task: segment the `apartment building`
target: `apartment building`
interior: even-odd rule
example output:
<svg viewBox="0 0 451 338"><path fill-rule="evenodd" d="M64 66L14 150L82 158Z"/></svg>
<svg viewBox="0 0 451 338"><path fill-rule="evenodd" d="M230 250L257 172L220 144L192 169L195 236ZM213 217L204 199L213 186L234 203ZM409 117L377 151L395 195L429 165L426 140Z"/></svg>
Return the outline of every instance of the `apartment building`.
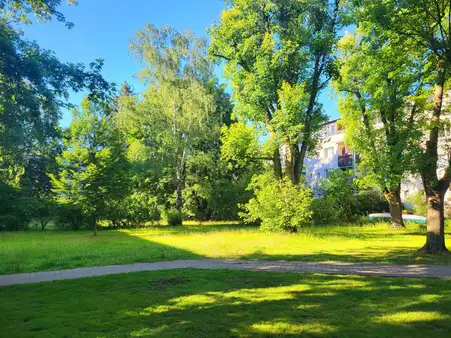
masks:
<svg viewBox="0 0 451 338"><path fill-rule="evenodd" d="M356 175L356 166L359 160L358 155L346 146L344 142L345 138L345 130L338 124L338 120L332 120L324 124L320 133L320 141L316 156L305 159L305 172L307 184L311 186L315 185L319 179L323 179L328 177L330 171L335 169L353 170ZM451 137L451 129L445 128L441 137L439 147L439 175L442 175L447 163ZM416 176L411 176L405 179L401 186L401 197L404 202L414 194L423 189L422 183L420 178L417 174ZM451 193L449 189L445 198L450 205L451 203Z"/></svg>

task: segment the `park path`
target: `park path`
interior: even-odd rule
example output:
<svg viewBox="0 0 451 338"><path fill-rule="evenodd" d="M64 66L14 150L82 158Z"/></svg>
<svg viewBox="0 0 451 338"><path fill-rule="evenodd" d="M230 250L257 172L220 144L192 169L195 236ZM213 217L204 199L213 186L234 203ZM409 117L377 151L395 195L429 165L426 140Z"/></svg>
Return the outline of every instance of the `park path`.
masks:
<svg viewBox="0 0 451 338"><path fill-rule="evenodd" d="M201 259L197 260L180 260L130 264L124 265L114 265L38 272L4 275L0 275L0 286L34 283L61 280L135 272L191 268L189 269L221 269L281 272L297 272L359 275L401 277L426 277L451 279L451 265L402 265L392 264L358 263L329 262L323 263L292 261L264 261L229 259L225 260L213 259Z"/></svg>

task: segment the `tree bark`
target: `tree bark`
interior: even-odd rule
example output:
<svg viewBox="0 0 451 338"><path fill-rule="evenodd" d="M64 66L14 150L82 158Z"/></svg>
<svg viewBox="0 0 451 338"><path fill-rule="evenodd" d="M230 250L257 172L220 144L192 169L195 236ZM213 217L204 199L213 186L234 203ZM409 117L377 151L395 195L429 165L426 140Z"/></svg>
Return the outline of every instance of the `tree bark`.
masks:
<svg viewBox="0 0 451 338"><path fill-rule="evenodd" d="M389 208L391 219L391 227L395 229L400 228L404 228L405 226L402 216L402 204L400 194L400 186L392 191L387 191L383 194L387 200L389 204Z"/></svg>
<svg viewBox="0 0 451 338"><path fill-rule="evenodd" d="M288 143L284 145L285 166L286 174L287 178L294 184L298 183L296 172L295 162L296 160L295 158L294 147Z"/></svg>
<svg viewBox="0 0 451 338"><path fill-rule="evenodd" d="M300 151L298 146L296 144L295 160L296 158L295 165L295 172L298 182L302 179L301 178L304 166L304 162L307 152L307 144L304 142L301 144Z"/></svg>
<svg viewBox="0 0 451 338"><path fill-rule="evenodd" d="M182 156L181 160L180 165L177 171L177 177L176 198L176 203L175 208L180 214L183 206L183 203L182 194L185 181L185 172L186 168L185 153L183 153Z"/></svg>
<svg viewBox="0 0 451 338"><path fill-rule="evenodd" d="M434 196L427 196L427 203L428 207L427 212L427 237L426 244L420 250L427 253L435 253L446 252L448 251L445 244L444 227L445 226L444 219L444 194L438 194Z"/></svg>
<svg viewBox="0 0 451 338"><path fill-rule="evenodd" d="M97 236L97 217L94 215L92 219L93 231L93 236Z"/></svg>
<svg viewBox="0 0 451 338"><path fill-rule="evenodd" d="M427 236L425 245L419 250L428 253L438 253L448 251L445 244L444 227L444 196L449 186L449 182L447 179L447 171L443 179L439 180L437 174L438 150L438 146L440 127L440 121L446 76L446 66L444 62L439 60L434 95L434 105L431 120L431 127L428 140L426 144L424 163L421 173L424 188L427 200Z"/></svg>
<svg viewBox="0 0 451 338"><path fill-rule="evenodd" d="M281 179L282 177L282 172L281 157L279 149L276 149L274 152L272 161L273 161L274 170L274 174L277 179Z"/></svg>

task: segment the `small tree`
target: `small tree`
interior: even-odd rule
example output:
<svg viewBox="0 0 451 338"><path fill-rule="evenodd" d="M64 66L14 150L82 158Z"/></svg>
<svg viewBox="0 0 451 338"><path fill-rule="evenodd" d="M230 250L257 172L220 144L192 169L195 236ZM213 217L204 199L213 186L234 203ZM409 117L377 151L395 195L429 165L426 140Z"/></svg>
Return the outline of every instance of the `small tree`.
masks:
<svg viewBox="0 0 451 338"><path fill-rule="evenodd" d="M62 203L68 203L79 206L83 212L92 222L94 237L97 233L97 220L106 214L108 201L122 198L127 193L128 181L127 171L128 165L126 158L126 144L117 131L112 121L106 117L99 105L86 99L82 102L82 111L75 111L73 120L64 140L65 150L57 159L60 169L57 175L50 175L58 201Z"/></svg>
<svg viewBox="0 0 451 338"><path fill-rule="evenodd" d="M277 180L273 175L266 174L255 177L248 188L254 191L255 196L242 208L246 211L240 214L246 222L256 222L261 221L261 226L263 230L272 231L286 231L295 232L300 228L306 225L310 224L312 196L311 190L304 185L295 185L289 179Z"/></svg>

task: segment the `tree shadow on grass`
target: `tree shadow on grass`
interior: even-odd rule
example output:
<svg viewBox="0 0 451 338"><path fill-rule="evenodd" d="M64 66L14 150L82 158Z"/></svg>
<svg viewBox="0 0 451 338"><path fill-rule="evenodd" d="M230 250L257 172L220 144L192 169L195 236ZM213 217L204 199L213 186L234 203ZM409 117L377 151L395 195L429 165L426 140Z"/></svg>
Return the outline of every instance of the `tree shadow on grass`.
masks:
<svg viewBox="0 0 451 338"><path fill-rule="evenodd" d="M204 337L304 336L321 337L325 336L376 337L402 336L409 337L448 337L451 329L451 291L446 286L446 281L436 280L362 277L354 276L331 276L312 274L279 273L215 270L174 270L170 271L149 272L48 283L31 286L19 286L0 289L0 304L9 310L4 312L4 334L20 336L32 333L36 336L109 336ZM167 283L167 279L184 282Z"/></svg>
<svg viewBox="0 0 451 338"><path fill-rule="evenodd" d="M70 236L66 233L25 234L3 250L0 262L0 274L67 269L81 267L124 264L181 259L197 259L202 257L191 251L166 245L131 235L127 232L115 231L101 231L98 236L94 237L89 233L85 232L72 233ZM47 236L42 241L42 236Z"/></svg>
<svg viewBox="0 0 451 338"><path fill-rule="evenodd" d="M382 247L366 247L358 250L358 253L342 254L336 254L326 251L322 252L314 251L310 253L296 254L269 254L258 250L251 254L241 256L240 259L251 260L279 260L294 261L317 262L347 262L370 263L393 264L442 264L444 265L451 264L451 252L431 255L419 252L418 250L414 250L410 247L401 247L387 251L387 249Z"/></svg>

